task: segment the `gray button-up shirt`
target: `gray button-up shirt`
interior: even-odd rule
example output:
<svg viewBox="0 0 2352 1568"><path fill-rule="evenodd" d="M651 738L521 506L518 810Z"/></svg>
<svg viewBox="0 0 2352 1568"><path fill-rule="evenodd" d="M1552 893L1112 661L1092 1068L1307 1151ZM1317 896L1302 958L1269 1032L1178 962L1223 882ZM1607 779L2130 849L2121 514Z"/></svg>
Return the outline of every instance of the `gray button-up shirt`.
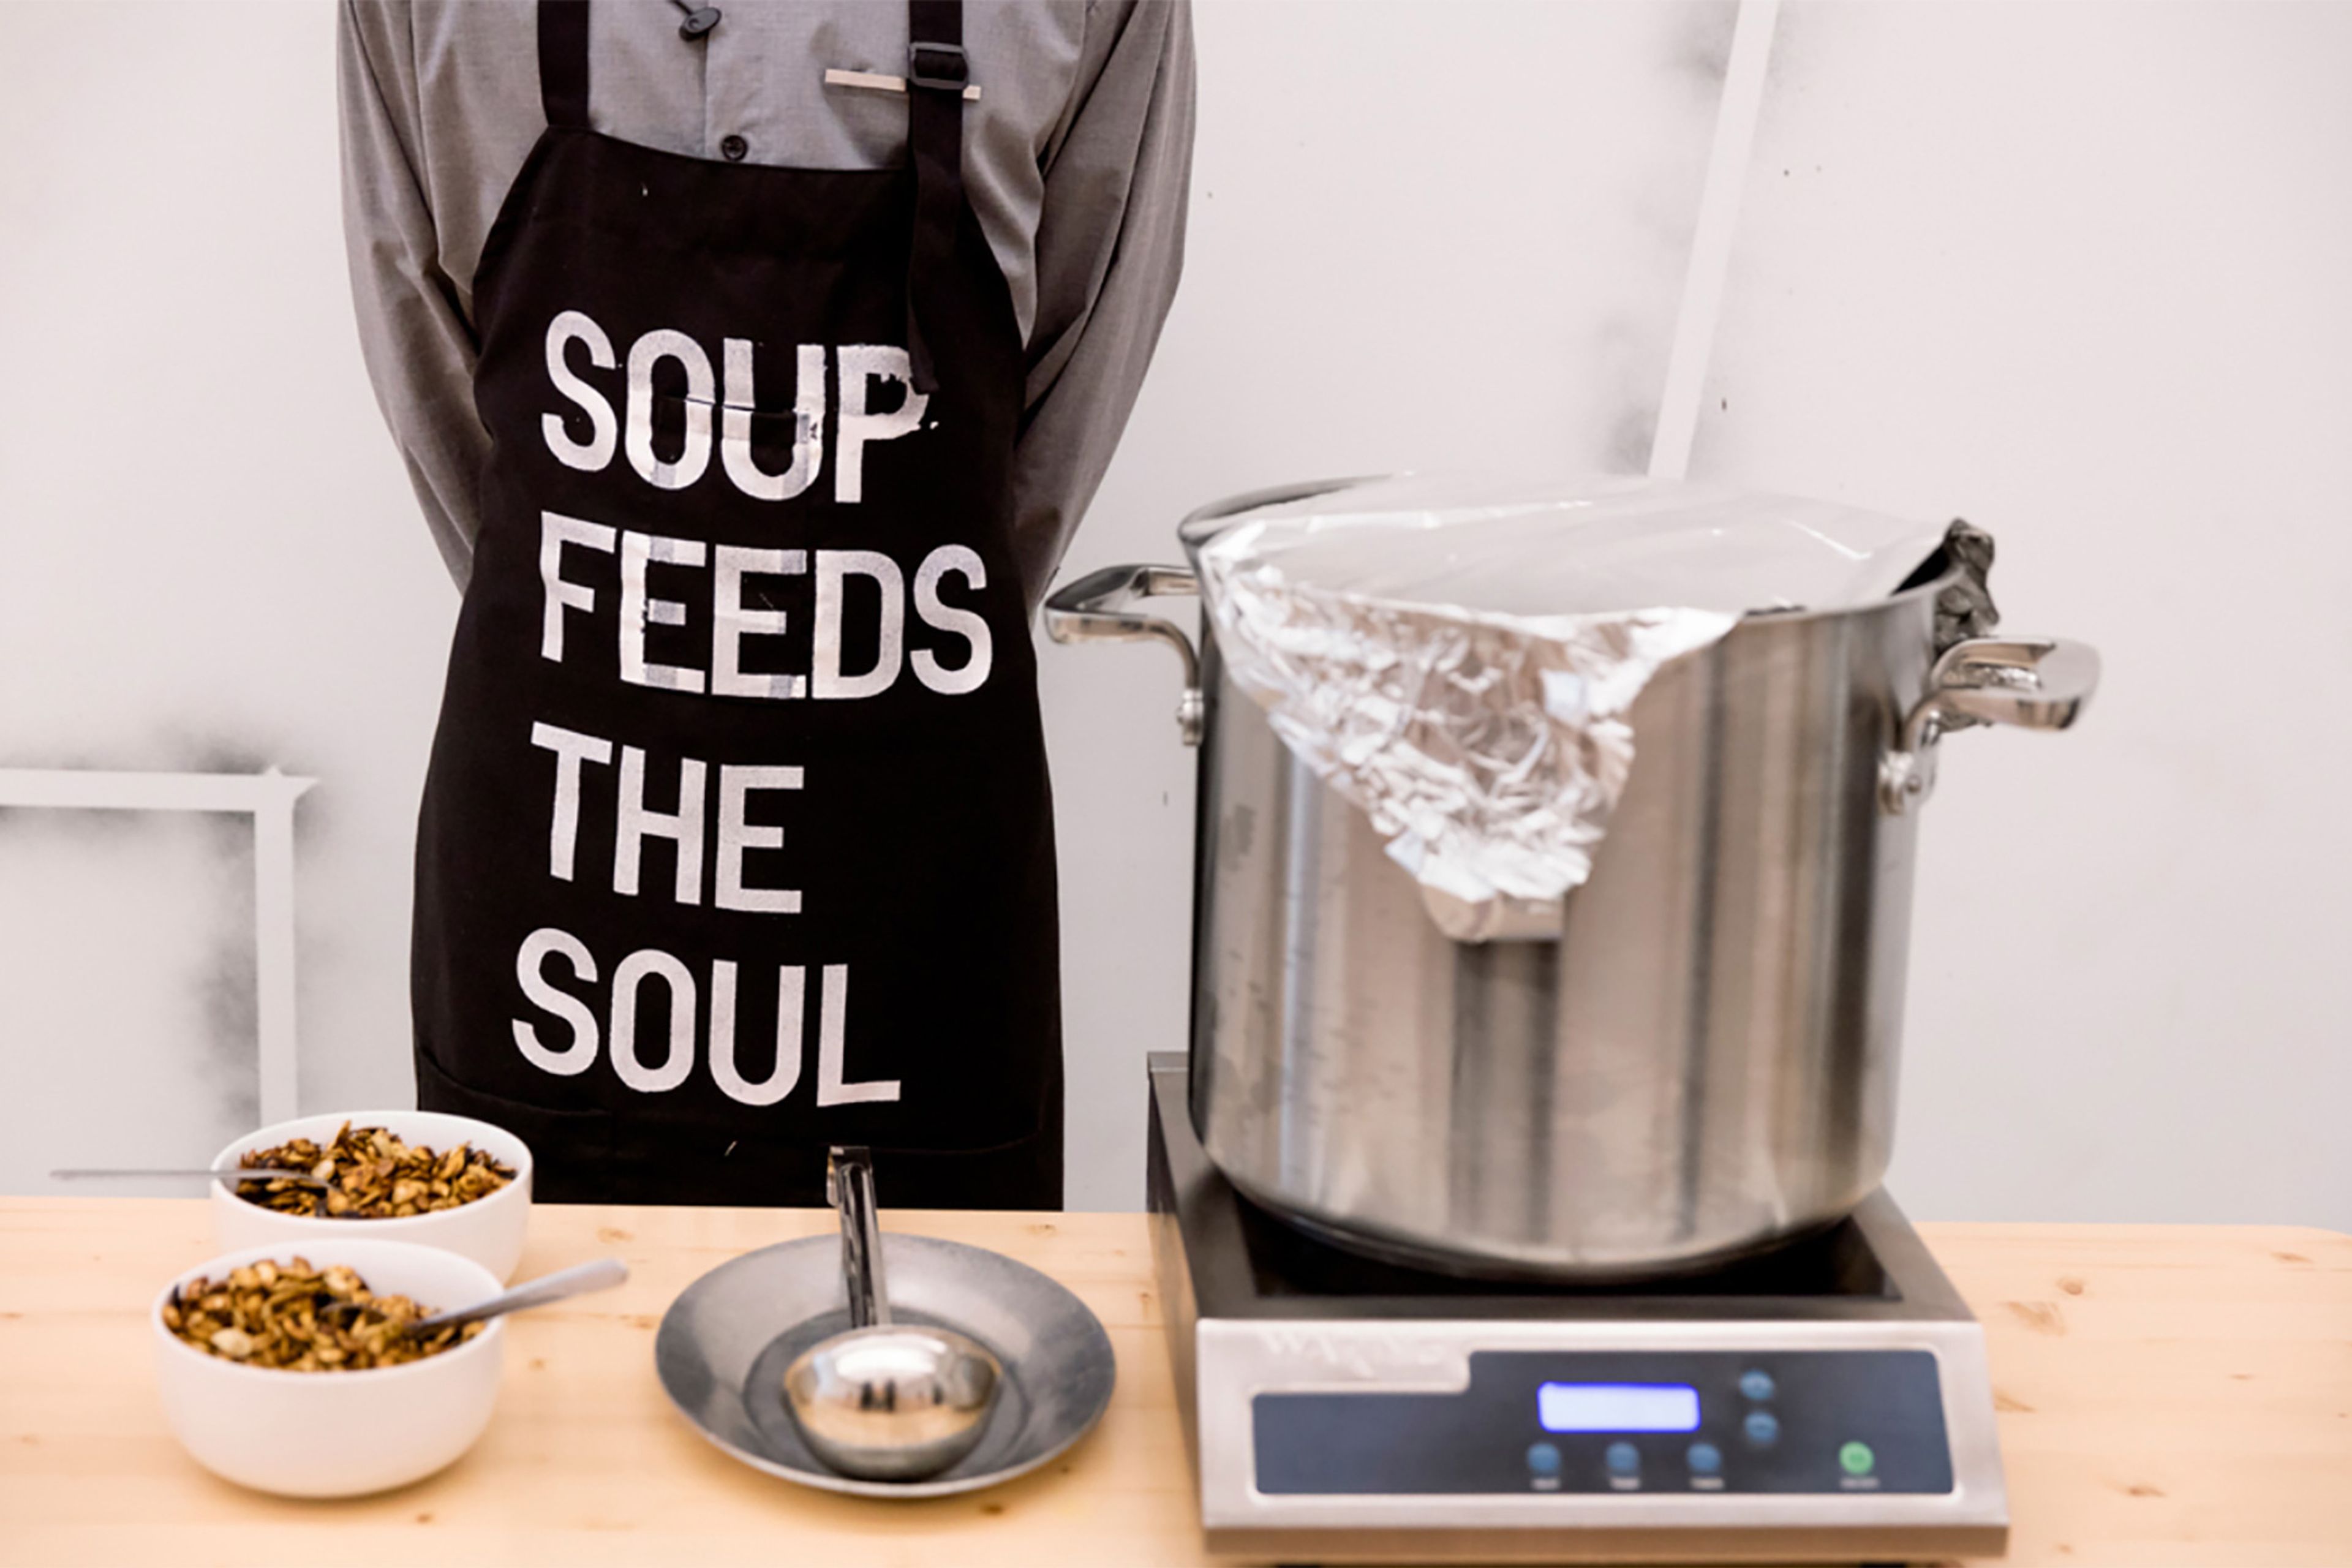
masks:
<svg viewBox="0 0 2352 1568"><path fill-rule="evenodd" d="M980 99L966 105L966 192L1006 279L1027 347L1026 407L1013 462L1014 542L1033 605L1041 595L1102 476L1131 407L1179 280L1193 125L1193 64L1188 0L974 0L965 7L964 41ZM345 0L338 35L346 240L365 363L436 542L460 584L468 574L487 435L473 407L473 276L486 235L544 121L538 79L535 6L528 0ZM599 0L591 9L591 123L630 142L715 160L730 136L748 142L747 162L814 168L873 169L904 162L908 101L902 94L824 84L827 68L903 76L908 38L907 6L883 0L725 0L720 26L698 42L679 37L683 11L667 0Z"/></svg>

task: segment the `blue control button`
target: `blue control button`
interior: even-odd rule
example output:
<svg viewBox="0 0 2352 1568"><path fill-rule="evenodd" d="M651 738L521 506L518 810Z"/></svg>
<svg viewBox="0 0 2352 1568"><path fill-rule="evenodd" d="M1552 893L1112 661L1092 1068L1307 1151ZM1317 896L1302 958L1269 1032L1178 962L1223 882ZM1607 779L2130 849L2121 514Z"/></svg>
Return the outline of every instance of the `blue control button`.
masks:
<svg viewBox="0 0 2352 1568"><path fill-rule="evenodd" d="M1526 1455L1528 1468L1533 1476L1554 1479L1559 1475L1562 1468L1562 1457L1558 1447L1550 1443L1539 1442L1529 1447Z"/></svg>
<svg viewBox="0 0 2352 1568"><path fill-rule="evenodd" d="M1773 1399L1777 1391L1776 1383L1770 1374L1760 1370L1748 1370L1741 1375L1738 1385L1740 1393L1748 1399L1759 1402Z"/></svg>
<svg viewBox="0 0 2352 1568"><path fill-rule="evenodd" d="M1755 1447L1769 1447L1776 1443L1780 1434L1780 1426L1776 1416L1769 1411L1758 1410L1749 1412L1745 1417L1743 1430L1748 1442Z"/></svg>
<svg viewBox="0 0 2352 1568"><path fill-rule="evenodd" d="M1633 1444L1621 1441L1609 1444L1604 1455L1605 1464L1612 1474L1622 1476L1631 1476L1638 1473L1640 1467L1640 1453Z"/></svg>
<svg viewBox="0 0 2352 1568"><path fill-rule="evenodd" d="M1695 1475L1712 1476L1719 1474L1723 1465L1723 1455L1715 1445L1706 1442L1698 1442L1691 1445L1686 1451L1686 1458L1689 1468Z"/></svg>

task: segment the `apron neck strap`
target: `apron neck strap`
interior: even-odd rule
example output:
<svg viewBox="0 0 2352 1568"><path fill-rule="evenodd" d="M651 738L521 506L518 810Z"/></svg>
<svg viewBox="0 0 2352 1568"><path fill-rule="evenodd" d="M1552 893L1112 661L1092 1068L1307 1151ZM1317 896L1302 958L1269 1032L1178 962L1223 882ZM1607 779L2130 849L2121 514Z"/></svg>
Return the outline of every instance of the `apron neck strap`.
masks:
<svg viewBox="0 0 2352 1568"><path fill-rule="evenodd" d="M548 123L553 127L588 130L589 48L587 0L540 0L537 7L538 51L542 103Z"/></svg>
<svg viewBox="0 0 2352 1568"><path fill-rule="evenodd" d="M937 389L931 351L921 324L931 280L945 276L953 264L957 228L964 205L962 175L962 115L969 68L962 44L961 0L908 0L909 44L907 76L909 113L908 147L915 175L915 209L908 284L907 338L914 390L926 395Z"/></svg>
<svg viewBox="0 0 2352 1568"><path fill-rule="evenodd" d="M907 341L915 390L928 395L937 389L932 352L920 322L933 312L924 307L934 279L944 277L953 265L957 230L965 203L962 173L962 115L969 68L962 44L961 0L908 0L909 46L907 68L909 158L915 173L915 212L908 263ZM538 53L543 110L551 127L589 129L588 0L537 0Z"/></svg>

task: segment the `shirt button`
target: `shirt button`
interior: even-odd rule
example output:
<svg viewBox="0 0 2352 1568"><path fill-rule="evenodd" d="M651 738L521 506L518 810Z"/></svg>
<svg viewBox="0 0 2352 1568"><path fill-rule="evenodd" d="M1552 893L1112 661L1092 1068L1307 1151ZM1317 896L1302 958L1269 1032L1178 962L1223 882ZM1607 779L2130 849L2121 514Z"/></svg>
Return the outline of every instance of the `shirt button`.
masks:
<svg viewBox="0 0 2352 1568"><path fill-rule="evenodd" d="M740 162L746 157L749 150L747 141L740 134L730 134L722 139L719 149L724 158L730 162Z"/></svg>

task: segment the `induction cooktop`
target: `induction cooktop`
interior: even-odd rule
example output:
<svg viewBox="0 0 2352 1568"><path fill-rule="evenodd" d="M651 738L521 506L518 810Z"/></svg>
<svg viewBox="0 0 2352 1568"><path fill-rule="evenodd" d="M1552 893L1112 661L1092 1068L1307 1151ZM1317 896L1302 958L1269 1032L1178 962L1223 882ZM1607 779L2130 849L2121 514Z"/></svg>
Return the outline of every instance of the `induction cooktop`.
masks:
<svg viewBox="0 0 2352 1568"><path fill-rule="evenodd" d="M1151 1057L1149 1192L1164 1318L1210 1548L1286 1561L1876 1562L2003 1550L2008 1516L1981 1329L1890 1198L1876 1193L1844 1221L1769 1253L1666 1281L1567 1286L1466 1279L1379 1262L1333 1246L1249 1202L1215 1171L1192 1131L1181 1055Z"/></svg>

